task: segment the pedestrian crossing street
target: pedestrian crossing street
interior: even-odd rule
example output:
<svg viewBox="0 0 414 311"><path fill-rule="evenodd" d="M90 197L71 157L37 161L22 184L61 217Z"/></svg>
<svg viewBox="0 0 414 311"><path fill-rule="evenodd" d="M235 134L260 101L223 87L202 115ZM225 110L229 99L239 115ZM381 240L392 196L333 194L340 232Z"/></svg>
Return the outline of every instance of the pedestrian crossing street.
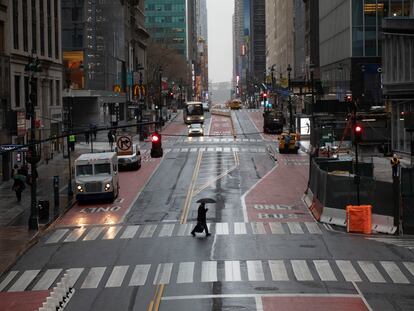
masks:
<svg viewBox="0 0 414 311"><path fill-rule="evenodd" d="M147 264L89 267L79 267L66 270L57 268L51 269L18 271L14 270L9 272L0 282L0 292L18 292L23 291L46 290L52 288L62 275L67 272L70 277L71 285L78 289L111 288L158 285L163 284L185 284L215 282L363 282L383 284L414 284L414 262L344 260L302 259L282 260L231 260L211 261Z"/></svg>
<svg viewBox="0 0 414 311"><path fill-rule="evenodd" d="M134 239L157 238L180 237L191 236L191 231L194 227L196 223L190 223L186 224L156 224L140 225L118 226L105 226L56 229L46 240L44 244L96 241L94 240ZM306 222L302 223L298 222L277 222L265 223L261 222L245 223L208 223L209 231L213 234L225 236L226 235L286 235L290 234L295 235L306 234L321 235L322 232L318 224L314 222Z"/></svg>

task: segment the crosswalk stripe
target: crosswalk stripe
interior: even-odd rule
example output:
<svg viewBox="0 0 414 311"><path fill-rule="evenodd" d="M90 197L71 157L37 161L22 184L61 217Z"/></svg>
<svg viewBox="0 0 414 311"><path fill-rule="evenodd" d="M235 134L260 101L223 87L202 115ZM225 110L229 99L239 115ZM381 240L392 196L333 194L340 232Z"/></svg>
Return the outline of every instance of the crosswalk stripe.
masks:
<svg viewBox="0 0 414 311"><path fill-rule="evenodd" d="M18 271L10 271L10 272L3 280L0 284L0 292L4 290L7 286L15 277L18 273Z"/></svg>
<svg viewBox="0 0 414 311"><path fill-rule="evenodd" d="M337 281L337 279L328 261L326 260L314 260L313 262L318 273L322 281Z"/></svg>
<svg viewBox="0 0 414 311"><path fill-rule="evenodd" d="M284 260L269 260L268 263L269 263L269 267L271 272L273 282L274 281L289 281L289 279L285 265L283 261Z"/></svg>
<svg viewBox="0 0 414 311"><path fill-rule="evenodd" d="M191 147L190 152L196 152L199 150L196 148L192 148Z"/></svg>
<svg viewBox="0 0 414 311"><path fill-rule="evenodd" d="M48 290L52 285L62 271L62 269L48 269L43 275L41 278L33 288L32 290Z"/></svg>
<svg viewBox="0 0 414 311"><path fill-rule="evenodd" d="M149 264L146 264L142 265L136 265L130 281L129 284L129 286L141 286L145 285L148 275L151 265Z"/></svg>
<svg viewBox="0 0 414 311"><path fill-rule="evenodd" d="M115 238L120 231L121 230L121 226L110 226L105 233L103 237L104 240L110 240L115 239Z"/></svg>
<svg viewBox="0 0 414 311"><path fill-rule="evenodd" d="M350 261L346 260L335 260L336 264L344 277L346 281L351 282L360 282L362 281L359 275L355 269Z"/></svg>
<svg viewBox="0 0 414 311"><path fill-rule="evenodd" d="M288 224L289 229L292 234L304 234L304 232L302 228L299 223L288 222L287 224Z"/></svg>
<svg viewBox="0 0 414 311"><path fill-rule="evenodd" d="M69 284L72 288L75 285L78 279L84 270L84 268L70 268L72 269L68 269L67 272L69 276Z"/></svg>
<svg viewBox="0 0 414 311"><path fill-rule="evenodd" d="M13 292L24 291L39 273L41 271L39 270L26 270L15 283L10 287L8 291L11 292Z"/></svg>
<svg viewBox="0 0 414 311"><path fill-rule="evenodd" d="M216 229L215 233L218 235L228 235L229 233L229 228L228 223L216 223Z"/></svg>
<svg viewBox="0 0 414 311"><path fill-rule="evenodd" d="M105 286L106 288L121 287L123 281L126 274L128 270L129 266L115 266L113 269L111 274Z"/></svg>
<svg viewBox="0 0 414 311"><path fill-rule="evenodd" d="M45 243L45 244L49 244L56 243L70 230L68 229L59 229L55 231Z"/></svg>
<svg viewBox="0 0 414 311"><path fill-rule="evenodd" d="M313 279L312 275L307 264L305 260L292 260L291 262L293 270L295 276L298 281L312 281Z"/></svg>
<svg viewBox="0 0 414 311"><path fill-rule="evenodd" d="M178 284L187 283L192 283L193 281L194 268L195 264L194 262L183 262L179 264L179 269L177 277L177 282Z"/></svg>
<svg viewBox="0 0 414 311"><path fill-rule="evenodd" d="M96 228L92 228L86 235L83 240L84 241L90 241L95 240L104 229L104 227L94 227Z"/></svg>
<svg viewBox="0 0 414 311"><path fill-rule="evenodd" d="M322 232L317 223L309 222L305 222L305 224L309 232L309 233L314 234L322 234Z"/></svg>
<svg viewBox="0 0 414 311"><path fill-rule="evenodd" d="M360 267L369 280L370 282L379 283L384 283L386 282L382 275L379 272L376 267L374 263L367 261L358 261L358 263Z"/></svg>
<svg viewBox="0 0 414 311"><path fill-rule="evenodd" d="M175 224L164 224L160 232L159 237L171 237L174 229Z"/></svg>
<svg viewBox="0 0 414 311"><path fill-rule="evenodd" d="M217 280L217 262L215 261L204 261L203 260L202 265L201 282L216 282Z"/></svg>
<svg viewBox="0 0 414 311"><path fill-rule="evenodd" d="M248 277L250 282L251 281L264 281L265 279L262 264L262 262L258 260L254 260L256 261L247 261Z"/></svg>
<svg viewBox="0 0 414 311"><path fill-rule="evenodd" d="M281 223L271 222L270 224L269 222L270 229L272 234L282 234L286 233L284 231Z"/></svg>
<svg viewBox="0 0 414 311"><path fill-rule="evenodd" d="M165 264L160 264L158 265L156 273L153 284L155 285L164 284L168 284L170 281L171 274L173 265L173 263L163 263Z"/></svg>
<svg viewBox="0 0 414 311"><path fill-rule="evenodd" d="M400 269L397 265L396 263L389 261L380 261L381 264L394 283L403 284L408 284L409 282Z"/></svg>
<svg viewBox="0 0 414 311"><path fill-rule="evenodd" d="M179 227L178 231L177 236L184 236L188 235L187 231L189 230L190 226L189 224L181 224L183 225L179 225Z"/></svg>
<svg viewBox="0 0 414 311"><path fill-rule="evenodd" d="M128 226L123 233L120 238L123 239L130 239L134 237L138 230L139 226L138 225L134 225L132 226Z"/></svg>
<svg viewBox="0 0 414 311"><path fill-rule="evenodd" d="M234 234L236 235L247 234L246 226L245 223L234 223Z"/></svg>
<svg viewBox="0 0 414 311"><path fill-rule="evenodd" d="M94 267L92 268L91 268L83 283L81 287L82 288L86 289L97 288L106 270L106 267Z"/></svg>
<svg viewBox="0 0 414 311"><path fill-rule="evenodd" d="M223 151L229 153L227 152L231 152L231 148L227 147L226 146L223 150Z"/></svg>
<svg viewBox="0 0 414 311"><path fill-rule="evenodd" d="M414 262L405 262L403 263L407 270L414 276Z"/></svg>
<svg viewBox="0 0 414 311"><path fill-rule="evenodd" d="M74 242L78 240L83 234L86 230L86 228L82 227L83 228L78 228L74 230L68 235L64 241L65 242Z"/></svg>
<svg viewBox="0 0 414 311"><path fill-rule="evenodd" d="M263 223L261 222L257 222L255 223L251 223L251 226L253 234L266 234L266 231Z"/></svg>
<svg viewBox="0 0 414 311"><path fill-rule="evenodd" d="M151 238L153 235L155 231L157 226L155 225L146 225L140 235L140 238Z"/></svg>
<svg viewBox="0 0 414 311"><path fill-rule="evenodd" d="M238 261L225 261L225 280L228 281L241 281L240 262Z"/></svg>

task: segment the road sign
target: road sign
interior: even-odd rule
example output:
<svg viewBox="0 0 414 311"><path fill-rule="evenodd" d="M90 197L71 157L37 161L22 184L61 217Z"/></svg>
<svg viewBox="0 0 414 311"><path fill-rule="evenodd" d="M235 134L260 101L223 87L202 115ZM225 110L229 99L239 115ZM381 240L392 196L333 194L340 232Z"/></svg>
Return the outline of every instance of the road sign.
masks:
<svg viewBox="0 0 414 311"><path fill-rule="evenodd" d="M127 135L117 136L117 151L118 155L131 155L132 153L132 147L133 143L132 142L132 137Z"/></svg>

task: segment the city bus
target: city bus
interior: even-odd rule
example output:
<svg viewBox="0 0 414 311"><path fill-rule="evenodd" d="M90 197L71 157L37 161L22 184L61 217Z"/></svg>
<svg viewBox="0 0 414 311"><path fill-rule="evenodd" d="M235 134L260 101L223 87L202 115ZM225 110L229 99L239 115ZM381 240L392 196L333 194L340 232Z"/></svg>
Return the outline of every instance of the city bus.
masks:
<svg viewBox="0 0 414 311"><path fill-rule="evenodd" d="M203 107L202 102L187 102L183 110L183 116L184 122L185 124L200 123L204 123L204 111Z"/></svg>

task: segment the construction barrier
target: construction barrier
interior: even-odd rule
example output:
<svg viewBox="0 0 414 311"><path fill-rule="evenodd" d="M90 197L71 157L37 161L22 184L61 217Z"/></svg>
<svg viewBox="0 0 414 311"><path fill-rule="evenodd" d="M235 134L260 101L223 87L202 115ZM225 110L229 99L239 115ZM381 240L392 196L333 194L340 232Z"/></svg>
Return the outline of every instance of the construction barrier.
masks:
<svg viewBox="0 0 414 311"><path fill-rule="evenodd" d="M346 214L347 232L354 232L358 233L371 234L372 230L371 218L371 214L372 206L370 205L362 205L358 206L348 205L346 208Z"/></svg>

